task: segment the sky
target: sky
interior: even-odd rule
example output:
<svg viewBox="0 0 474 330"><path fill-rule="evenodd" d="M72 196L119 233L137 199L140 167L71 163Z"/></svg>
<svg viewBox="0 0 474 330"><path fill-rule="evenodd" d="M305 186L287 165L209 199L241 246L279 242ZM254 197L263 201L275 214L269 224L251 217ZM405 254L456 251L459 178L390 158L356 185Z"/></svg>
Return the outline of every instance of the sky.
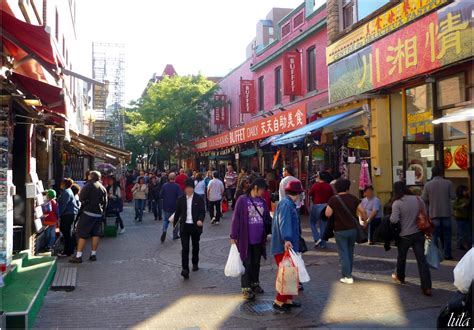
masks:
<svg viewBox="0 0 474 330"><path fill-rule="evenodd" d="M206 76L223 76L244 61L246 47L255 36L257 20L264 19L272 7L295 8L305 0L202 0L198 1L188 0L77 0L76 4L77 8L77 22L76 27L80 57L76 61L78 70L88 76L92 76L91 45L93 41L125 44L125 101L128 102L139 97L154 72L161 74L166 64L172 64L179 75L202 73Z"/></svg>

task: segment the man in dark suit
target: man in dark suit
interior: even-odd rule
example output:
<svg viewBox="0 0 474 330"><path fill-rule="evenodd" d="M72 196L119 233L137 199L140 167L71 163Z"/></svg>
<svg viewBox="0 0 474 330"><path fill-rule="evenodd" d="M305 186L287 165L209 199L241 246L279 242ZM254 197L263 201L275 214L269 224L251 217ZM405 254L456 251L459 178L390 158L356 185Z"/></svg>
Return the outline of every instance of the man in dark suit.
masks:
<svg viewBox="0 0 474 330"><path fill-rule="evenodd" d="M186 179L185 184L184 195L178 198L177 205L174 218L175 222L175 226L179 226L182 246L182 270L181 274L185 279L189 279L189 261L190 239L192 243L192 271L198 271L199 253L199 243L203 228L203 223L205 216L205 204L203 199L194 193L194 181L191 179Z"/></svg>

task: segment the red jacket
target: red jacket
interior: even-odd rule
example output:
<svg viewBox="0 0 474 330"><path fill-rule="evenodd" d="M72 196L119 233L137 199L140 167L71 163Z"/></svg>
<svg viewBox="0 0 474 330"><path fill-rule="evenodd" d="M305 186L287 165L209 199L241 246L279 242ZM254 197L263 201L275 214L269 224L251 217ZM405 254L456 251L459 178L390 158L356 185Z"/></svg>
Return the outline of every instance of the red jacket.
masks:
<svg viewBox="0 0 474 330"><path fill-rule="evenodd" d="M176 176L175 182L180 186L181 190L185 191L184 190L185 186L185 182L189 177L187 175L183 174L180 174Z"/></svg>
<svg viewBox="0 0 474 330"><path fill-rule="evenodd" d="M48 226L52 225L56 225L58 222L58 215L57 217L58 211L58 204L56 200L54 199L53 199L48 202L51 204L51 208L52 208L51 212L45 212L45 216L46 215L43 221L44 225L48 225Z"/></svg>

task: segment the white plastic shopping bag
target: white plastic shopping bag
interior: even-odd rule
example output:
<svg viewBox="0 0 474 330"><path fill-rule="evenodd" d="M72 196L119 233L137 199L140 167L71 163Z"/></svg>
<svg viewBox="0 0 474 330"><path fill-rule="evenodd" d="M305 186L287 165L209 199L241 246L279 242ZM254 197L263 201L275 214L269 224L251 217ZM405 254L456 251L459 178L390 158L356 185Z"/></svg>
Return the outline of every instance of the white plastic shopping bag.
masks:
<svg viewBox="0 0 474 330"><path fill-rule="evenodd" d="M309 282L310 281L310 277L305 266L305 264L301 254L300 253L296 253L293 249L290 249L290 255L293 262L296 266L298 269L299 277L299 281L303 283Z"/></svg>
<svg viewBox="0 0 474 330"><path fill-rule="evenodd" d="M171 223L175 223L174 222L175 213L173 213L169 218L169 222Z"/></svg>
<svg viewBox="0 0 474 330"><path fill-rule="evenodd" d="M232 244L230 250L224 272L225 272L225 276L230 277L237 277L245 273L245 269L241 260L239 251L238 250L236 244Z"/></svg>
<svg viewBox="0 0 474 330"><path fill-rule="evenodd" d="M454 284L457 289L461 292L466 294L468 292L471 285L472 281L474 281L474 248L471 248L464 256L459 262L456 266L453 272L454 274Z"/></svg>

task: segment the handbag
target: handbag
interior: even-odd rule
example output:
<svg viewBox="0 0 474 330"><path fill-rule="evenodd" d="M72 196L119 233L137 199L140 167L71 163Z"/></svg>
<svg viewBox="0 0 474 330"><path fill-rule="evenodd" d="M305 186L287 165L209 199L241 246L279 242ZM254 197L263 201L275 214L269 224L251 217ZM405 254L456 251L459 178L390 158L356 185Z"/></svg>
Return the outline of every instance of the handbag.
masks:
<svg viewBox="0 0 474 330"><path fill-rule="evenodd" d="M262 215L258 208L256 206L252 198L249 198L252 204L259 215L263 220L265 233L267 235L271 234L272 221L273 221L272 217L268 214L266 214L267 216Z"/></svg>
<svg viewBox="0 0 474 330"><path fill-rule="evenodd" d="M278 293L282 295L290 295L294 296L299 294L299 274L298 269L292 260L290 256L288 251L285 251L283 258L279 265L278 270L276 281L275 288Z"/></svg>
<svg viewBox="0 0 474 330"><path fill-rule="evenodd" d="M434 225L432 221L428 216L424 207L423 202L420 198L417 198L419 207L419 211L416 220L418 229L426 235L431 236L432 233L434 229Z"/></svg>
<svg viewBox="0 0 474 330"><path fill-rule="evenodd" d="M367 232L362 227L359 222L359 220L354 217L347 206L339 195L336 195L336 197L339 201L348 216L354 220L356 225L356 230L357 234L356 238L356 242L360 244L366 243L368 240Z"/></svg>

